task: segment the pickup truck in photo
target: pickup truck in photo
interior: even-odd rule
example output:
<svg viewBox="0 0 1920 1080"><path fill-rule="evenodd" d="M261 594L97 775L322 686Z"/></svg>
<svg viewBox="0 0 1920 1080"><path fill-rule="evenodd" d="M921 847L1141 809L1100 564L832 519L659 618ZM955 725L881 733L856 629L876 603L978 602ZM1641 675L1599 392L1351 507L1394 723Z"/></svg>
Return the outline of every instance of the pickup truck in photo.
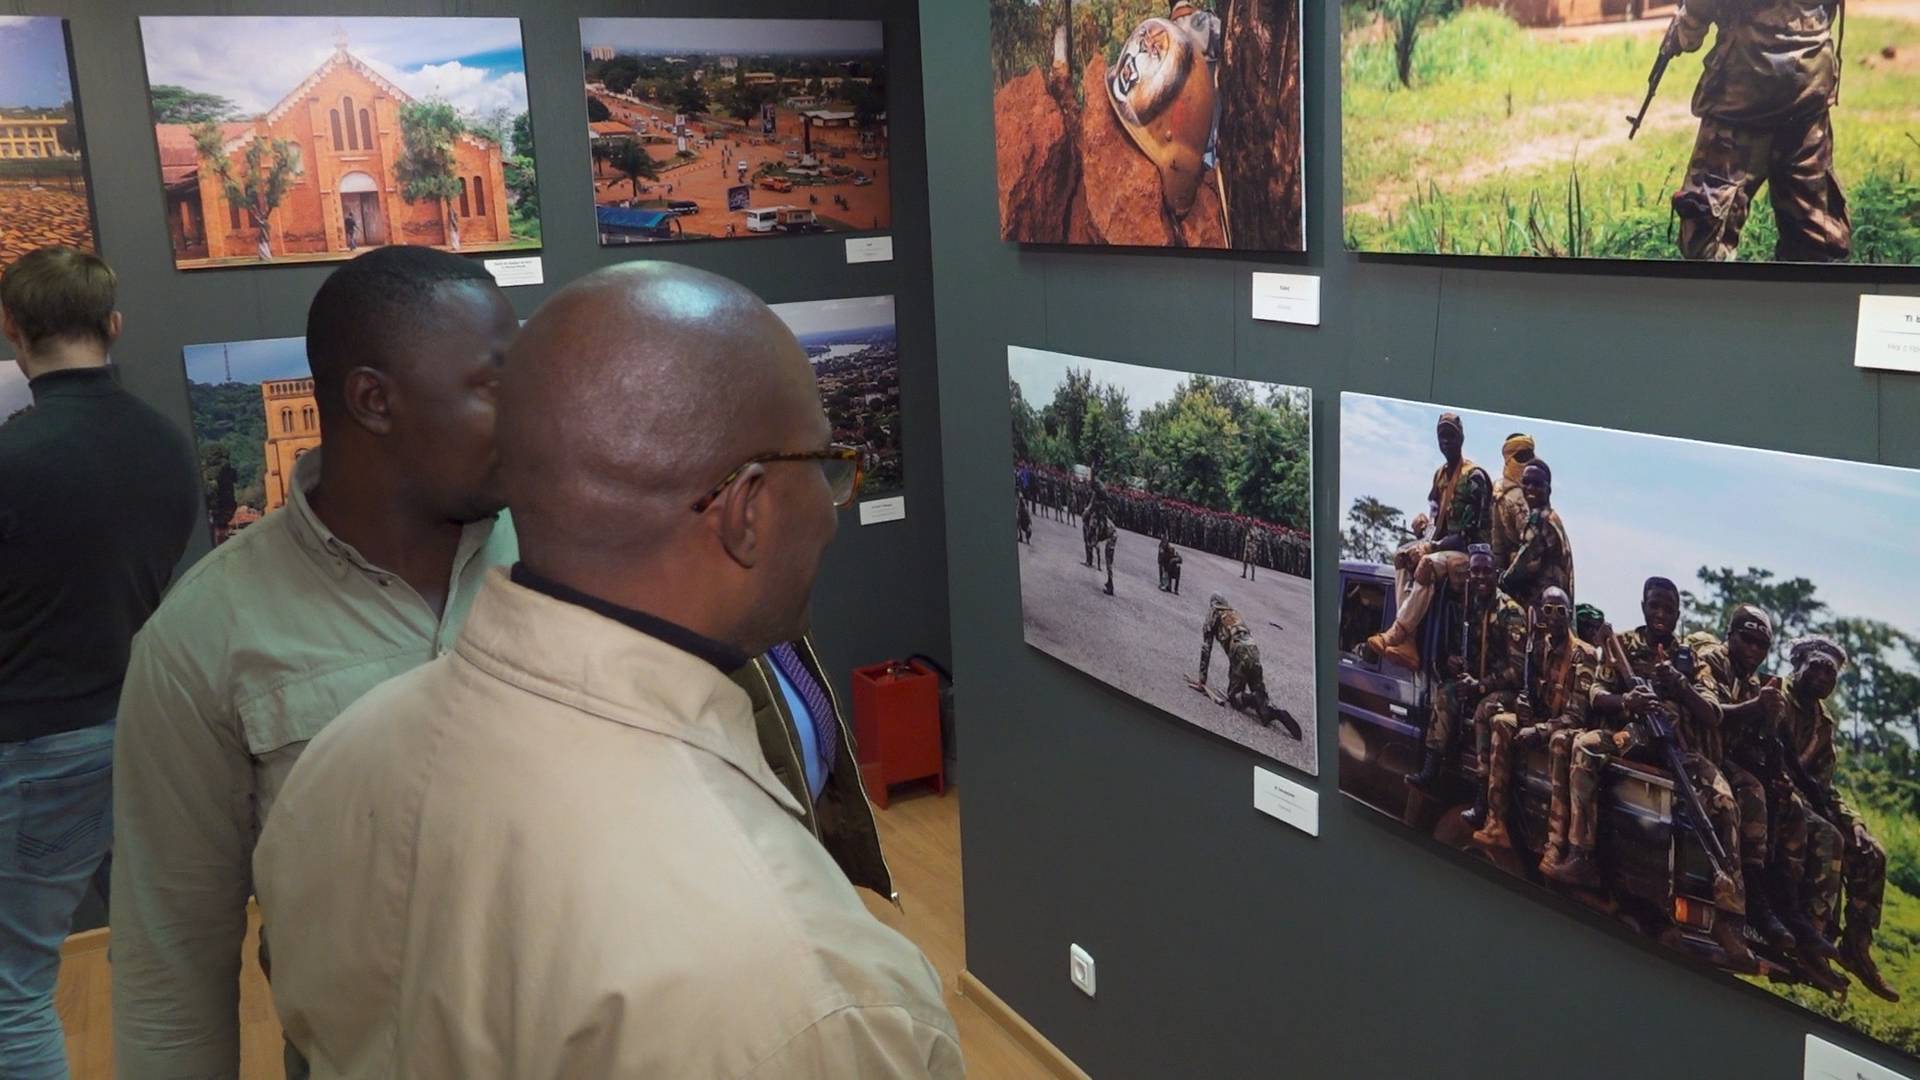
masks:
<svg viewBox="0 0 1920 1080"><path fill-rule="evenodd" d="M1517 754L1512 807L1507 820L1517 850L1491 851L1471 841L1472 830L1462 818L1486 778L1468 711L1458 726L1445 770L1428 795L1404 782L1421 767L1424 738L1435 695L1441 692L1447 620L1462 621L1464 599L1451 588L1435 600L1417 634L1422 666L1414 671L1384 658L1368 659L1359 648L1368 636L1388 629L1397 613L1398 599L1393 568L1376 562L1346 560L1340 564L1338 642L1339 785L1343 793L1449 847L1550 889L1710 964L1725 968L1726 956L1713 940L1712 870L1707 852L1685 822L1684 800L1664 767L1647 761L1615 758L1602 782L1597 856L1604 884L1602 891L1566 888L1544 880L1536 869L1547 832L1551 787L1545 742ZM1797 981L1789 958L1770 953L1754 934L1746 937L1762 965L1762 973L1778 981Z"/></svg>

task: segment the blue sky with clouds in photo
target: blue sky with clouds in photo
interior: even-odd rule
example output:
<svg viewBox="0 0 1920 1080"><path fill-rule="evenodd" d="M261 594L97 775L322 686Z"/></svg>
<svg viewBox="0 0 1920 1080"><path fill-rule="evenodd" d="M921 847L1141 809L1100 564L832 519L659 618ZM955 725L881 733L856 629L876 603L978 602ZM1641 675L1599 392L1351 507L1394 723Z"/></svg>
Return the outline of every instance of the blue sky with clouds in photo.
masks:
<svg viewBox="0 0 1920 1080"><path fill-rule="evenodd" d="M1697 591L1699 567L1766 568L1780 578L1807 577L1834 614L1879 619L1910 633L1920 630L1920 582L1909 570L1916 535L1920 535L1920 471L1648 435L1456 408L1464 421L1467 455L1498 480L1501 446L1509 432L1528 432L1553 473L1554 499L1573 545L1579 599L1600 606L1618 627L1639 625L1639 589L1647 576L1662 575ZM1342 395L1339 522L1344 531L1347 512L1359 496L1372 495L1412 516L1426 509L1426 493L1440 461L1434 427L1444 406L1349 393Z"/></svg>
<svg viewBox="0 0 1920 1080"><path fill-rule="evenodd" d="M247 116L268 111L333 53L336 41L344 37L350 52L417 99L444 99L469 116L483 116L502 110L516 114L527 110L527 89L519 20L511 18L393 17L146 16L139 19L149 85L170 84L227 97Z"/></svg>
<svg viewBox="0 0 1920 1080"><path fill-rule="evenodd" d="M0 108L26 107L37 108L58 106L72 99L73 92L67 61L65 38L60 18L40 16L0 16Z"/></svg>
<svg viewBox="0 0 1920 1080"><path fill-rule="evenodd" d="M310 375L304 336L187 346L183 351L187 378L190 383L217 384L226 382L229 363L233 382L256 384L270 379L303 378Z"/></svg>

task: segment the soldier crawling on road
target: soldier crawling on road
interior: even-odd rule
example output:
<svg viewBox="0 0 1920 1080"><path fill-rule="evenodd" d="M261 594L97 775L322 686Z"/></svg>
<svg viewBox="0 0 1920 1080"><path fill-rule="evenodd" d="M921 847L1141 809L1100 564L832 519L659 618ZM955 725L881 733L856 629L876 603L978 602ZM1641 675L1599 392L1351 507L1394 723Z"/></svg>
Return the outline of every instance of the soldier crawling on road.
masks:
<svg viewBox="0 0 1920 1080"><path fill-rule="evenodd" d="M1227 662L1228 684L1224 698L1226 704L1237 710L1250 713L1265 727L1277 722L1295 739L1303 738L1302 728L1286 710L1270 705L1259 650L1241 616L1230 605L1224 595L1217 592L1211 595L1209 615L1202 628L1202 644L1197 688L1206 690L1213 647L1217 643L1222 647Z"/></svg>

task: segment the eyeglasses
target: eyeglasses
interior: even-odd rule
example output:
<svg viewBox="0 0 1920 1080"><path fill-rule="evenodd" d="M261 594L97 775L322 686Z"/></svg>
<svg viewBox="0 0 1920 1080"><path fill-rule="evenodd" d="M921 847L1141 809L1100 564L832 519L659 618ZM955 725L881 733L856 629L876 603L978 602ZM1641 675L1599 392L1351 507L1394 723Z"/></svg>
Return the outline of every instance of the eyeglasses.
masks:
<svg viewBox="0 0 1920 1080"><path fill-rule="evenodd" d="M829 486L835 507L843 510L853 505L858 493L863 473L861 448L834 443L824 450L768 453L751 457L729 473L692 506L693 513L703 513L750 465L786 461L815 461L819 463Z"/></svg>

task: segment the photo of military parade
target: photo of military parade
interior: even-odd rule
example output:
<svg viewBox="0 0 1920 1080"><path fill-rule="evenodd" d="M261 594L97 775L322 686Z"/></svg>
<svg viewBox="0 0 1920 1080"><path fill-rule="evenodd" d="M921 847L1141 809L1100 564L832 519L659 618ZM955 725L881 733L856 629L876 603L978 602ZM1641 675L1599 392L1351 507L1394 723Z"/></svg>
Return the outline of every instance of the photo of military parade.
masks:
<svg viewBox="0 0 1920 1080"><path fill-rule="evenodd" d="M1356 251L1470 255L1905 265L1920 263L1920 187L1914 181L1920 146L1920 4L1905 0L1342 0L1342 155L1346 247Z"/></svg>
<svg viewBox="0 0 1920 1080"><path fill-rule="evenodd" d="M1087 674L1202 728L1311 774L1317 774L1311 562L1311 402L1305 388L1208 376L1013 347L1008 350L1015 497L1024 637L1029 644Z"/></svg>
<svg viewBox="0 0 1920 1080"><path fill-rule="evenodd" d="M810 359L836 443L858 447L863 451L861 495L863 501L896 495L903 491L902 440L899 361L894 300L891 295L778 304L772 307L798 339Z"/></svg>
<svg viewBox="0 0 1920 1080"><path fill-rule="evenodd" d="M1905 569L1920 516L1920 472L1646 435L1347 393L1342 397L1339 682L1340 790L1437 841L1605 914L1666 945L1909 1052L1920 1051L1920 966L1911 954L1920 924L1920 635L1910 624L1920 590Z"/></svg>
<svg viewBox="0 0 1920 1080"><path fill-rule="evenodd" d="M1303 144L1301 122L1301 5L1292 0L990 0L994 124L1001 236L1017 242L1305 251Z"/></svg>

